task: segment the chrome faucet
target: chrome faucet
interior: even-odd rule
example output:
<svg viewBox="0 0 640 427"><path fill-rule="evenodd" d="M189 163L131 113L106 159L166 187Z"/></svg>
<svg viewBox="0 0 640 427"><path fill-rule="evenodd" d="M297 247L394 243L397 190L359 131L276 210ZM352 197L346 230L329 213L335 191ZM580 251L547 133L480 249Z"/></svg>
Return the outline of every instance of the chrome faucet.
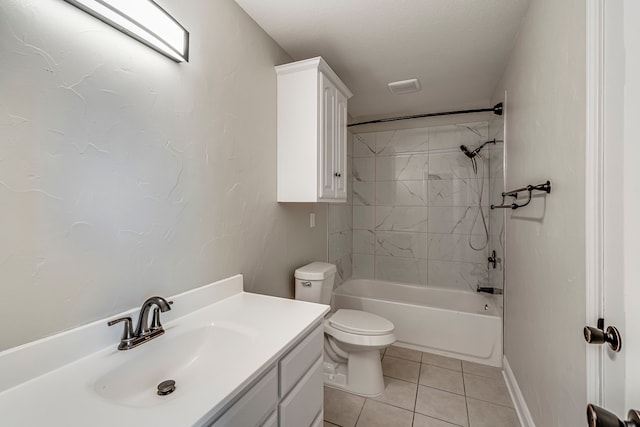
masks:
<svg viewBox="0 0 640 427"><path fill-rule="evenodd" d="M170 305L174 303L158 296L154 296L147 299L142 306L138 318L138 322L135 331L133 330L131 317L125 317L116 319L108 322L108 326L112 326L120 322L125 322L124 331L118 349L123 350L131 349L163 334L164 330L160 322L160 312L165 312L171 309ZM153 316L151 325L149 325L149 312L153 306L156 306L153 311Z"/></svg>

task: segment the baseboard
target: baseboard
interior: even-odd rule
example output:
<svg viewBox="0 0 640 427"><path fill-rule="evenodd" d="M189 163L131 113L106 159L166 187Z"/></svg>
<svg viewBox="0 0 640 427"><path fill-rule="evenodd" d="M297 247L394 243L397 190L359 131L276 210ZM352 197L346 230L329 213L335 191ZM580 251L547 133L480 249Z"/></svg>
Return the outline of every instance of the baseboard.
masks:
<svg viewBox="0 0 640 427"><path fill-rule="evenodd" d="M509 392L514 403L516 412L522 427L535 427L535 425L523 396L505 355L503 358L503 373Z"/></svg>

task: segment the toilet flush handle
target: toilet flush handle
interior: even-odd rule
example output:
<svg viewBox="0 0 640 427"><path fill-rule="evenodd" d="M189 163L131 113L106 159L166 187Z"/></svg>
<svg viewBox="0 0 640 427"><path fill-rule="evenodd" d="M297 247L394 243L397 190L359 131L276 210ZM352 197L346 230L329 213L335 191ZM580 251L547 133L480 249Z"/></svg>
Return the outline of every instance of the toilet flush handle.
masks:
<svg viewBox="0 0 640 427"><path fill-rule="evenodd" d="M311 287L312 283L309 281L301 281L301 285L304 287Z"/></svg>

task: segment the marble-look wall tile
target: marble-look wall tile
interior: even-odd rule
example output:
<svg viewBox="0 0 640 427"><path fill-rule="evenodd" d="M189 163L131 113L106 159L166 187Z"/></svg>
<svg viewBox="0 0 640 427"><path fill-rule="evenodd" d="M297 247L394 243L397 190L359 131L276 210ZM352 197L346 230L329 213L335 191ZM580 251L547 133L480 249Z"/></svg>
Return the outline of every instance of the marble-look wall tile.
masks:
<svg viewBox="0 0 640 427"><path fill-rule="evenodd" d="M505 220L504 216L506 212L504 209L490 211L490 250L496 250L499 254L503 254L505 246L504 242L505 224Z"/></svg>
<svg viewBox="0 0 640 427"><path fill-rule="evenodd" d="M490 179L489 173L497 174L501 167L491 167L491 162L500 156L501 145L488 145L477 159L478 170L474 172L472 163L460 150L460 145L466 145L472 150L489 139L488 121L464 124L363 134L354 137L354 173L353 177L354 199L353 267L354 275L379 279L473 291L478 283L486 284L489 279L486 263L489 247L498 236L489 235L491 225L488 207L491 203L491 194L497 184ZM482 211L478 207L480 191L482 195Z"/></svg>
<svg viewBox="0 0 640 427"><path fill-rule="evenodd" d="M363 157L359 158L355 158L353 162L353 181L363 181L367 182L371 181L375 181L376 173L375 169L376 167L376 159L373 157Z"/></svg>
<svg viewBox="0 0 640 427"><path fill-rule="evenodd" d="M490 206L489 195L489 179L466 178L468 179L454 179L432 180L428 181L429 206L478 206L479 196L482 193L482 206Z"/></svg>
<svg viewBox="0 0 640 427"><path fill-rule="evenodd" d="M328 207L329 234L351 229L353 219L352 208L350 205L342 204L329 204Z"/></svg>
<svg viewBox="0 0 640 427"><path fill-rule="evenodd" d="M400 180L419 180L428 179L429 171L428 162L429 164L429 156L426 152L422 154L411 154L388 156L378 156L375 160L375 181Z"/></svg>
<svg viewBox="0 0 640 427"><path fill-rule="evenodd" d="M483 263L487 261L487 253L486 246L482 240L486 241L485 236L472 236L471 244L469 241L469 236L462 234L434 234L430 233L428 236L428 258L431 260L468 262L477 263Z"/></svg>
<svg viewBox="0 0 640 427"><path fill-rule="evenodd" d="M503 179L504 171L504 143L497 143L494 145L489 145L489 171L490 177L498 179L498 178Z"/></svg>
<svg viewBox="0 0 640 427"><path fill-rule="evenodd" d="M375 260L375 278L387 281L395 281L403 283L427 285L428 281L428 262L427 260L389 256L380 256L376 255Z"/></svg>
<svg viewBox="0 0 640 427"><path fill-rule="evenodd" d="M353 180L353 205L374 206L375 204L375 196L376 186L375 182L362 182Z"/></svg>
<svg viewBox="0 0 640 427"><path fill-rule="evenodd" d="M467 235L471 232L478 235L486 235L484 228L484 224L478 207L470 206L456 206L452 207L428 207L429 223L429 232L462 234ZM485 220L488 221L488 210L485 206L483 210L485 216Z"/></svg>
<svg viewBox="0 0 640 427"><path fill-rule="evenodd" d="M435 180L438 179L454 179L475 178L483 176L488 176L488 162L480 159L477 162L477 174L475 173L470 159L466 156L458 149L454 150L429 154L429 179Z"/></svg>
<svg viewBox="0 0 640 427"><path fill-rule="evenodd" d="M376 133L363 133L361 134L354 134L353 141L353 155L354 159L362 157L374 157L376 152Z"/></svg>
<svg viewBox="0 0 640 427"><path fill-rule="evenodd" d="M429 150L432 152L443 149L450 149L452 148L459 149L460 145L465 145L471 150L476 148L488 140L488 122L478 122L472 123L433 127L429 129Z"/></svg>
<svg viewBox="0 0 640 427"><path fill-rule="evenodd" d="M421 181L380 181L376 182L375 191L375 201L377 206L383 205L386 206L403 206L407 207L416 206L427 206L428 202L428 181L425 180Z"/></svg>
<svg viewBox="0 0 640 427"><path fill-rule="evenodd" d="M375 253L378 255L384 255L396 257L403 257L424 259L428 259L428 237L426 233L410 232L389 232L377 231L375 237Z"/></svg>
<svg viewBox="0 0 640 427"><path fill-rule="evenodd" d="M353 236L351 230L345 230L343 231L329 234L328 251L329 261L333 262L347 255L352 252L352 242Z"/></svg>
<svg viewBox="0 0 640 427"><path fill-rule="evenodd" d="M375 229L375 206L359 206L353 205L353 229L364 230L371 230Z"/></svg>
<svg viewBox="0 0 640 427"><path fill-rule="evenodd" d="M337 270L334 283L334 288L341 285L345 281L352 277L352 254L348 254L337 260L330 261L336 265Z"/></svg>
<svg viewBox="0 0 640 427"><path fill-rule="evenodd" d="M481 264L462 262L428 260L428 285L431 287L438 287L462 290L475 292L478 284L482 286L487 284L488 278L488 274L486 264Z"/></svg>
<svg viewBox="0 0 640 427"><path fill-rule="evenodd" d="M428 152L428 132L427 128L418 128L384 132L377 133L376 138L376 154L380 156L391 155L401 153L423 153Z"/></svg>
<svg viewBox="0 0 640 427"><path fill-rule="evenodd" d="M429 207L405 207L383 206L377 206L375 211L376 219L376 224L375 229L378 231L406 231L427 232L427 226L428 224L427 215Z"/></svg>
<svg viewBox="0 0 640 427"><path fill-rule="evenodd" d="M505 260L504 241L506 211L503 209L490 210L490 237L489 252L496 251L497 264L495 269L489 267L488 274L488 278L489 286L497 288L504 288L504 272ZM490 180L490 193L491 203L495 204L499 204L503 203L501 193L505 191L504 182L504 142L499 142L490 147L490 164L489 168ZM491 122L489 127L490 135L498 140L504 140L504 122L502 117ZM496 296L496 303L501 313L502 311L502 296ZM509 202L511 198L507 198L505 202Z"/></svg>
<svg viewBox="0 0 640 427"><path fill-rule="evenodd" d="M361 254L353 253L353 277L362 278L374 278L374 255Z"/></svg>
<svg viewBox="0 0 640 427"><path fill-rule="evenodd" d="M375 245L374 246L376 233L372 230L353 230L353 253L368 254L374 255Z"/></svg>

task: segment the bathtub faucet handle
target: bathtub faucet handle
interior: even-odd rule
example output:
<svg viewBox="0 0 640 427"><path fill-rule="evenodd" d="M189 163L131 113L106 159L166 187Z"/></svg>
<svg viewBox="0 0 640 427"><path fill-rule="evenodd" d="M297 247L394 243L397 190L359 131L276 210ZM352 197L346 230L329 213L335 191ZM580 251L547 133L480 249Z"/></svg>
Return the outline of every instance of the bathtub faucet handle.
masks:
<svg viewBox="0 0 640 427"><path fill-rule="evenodd" d="M491 254L492 255L488 257L488 269L490 264L494 270L495 268L496 270L498 261L497 255L495 250L493 250Z"/></svg>

